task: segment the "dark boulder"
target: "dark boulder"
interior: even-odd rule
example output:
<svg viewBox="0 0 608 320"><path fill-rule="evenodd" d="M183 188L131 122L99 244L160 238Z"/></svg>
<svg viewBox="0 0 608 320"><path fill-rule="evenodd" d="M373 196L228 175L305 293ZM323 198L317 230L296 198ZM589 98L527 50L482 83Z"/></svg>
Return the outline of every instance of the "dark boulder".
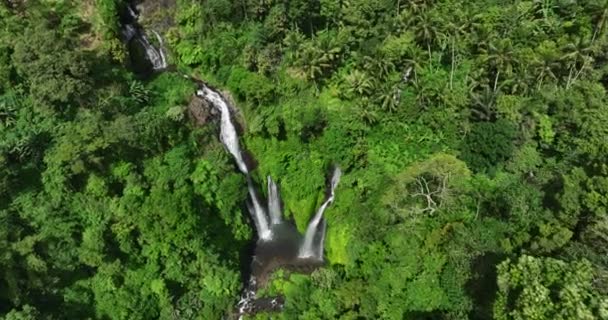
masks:
<svg viewBox="0 0 608 320"><path fill-rule="evenodd" d="M193 95L187 109L190 117L194 122L196 126L201 126L205 125L214 114L213 109L209 103L209 102L195 95Z"/></svg>

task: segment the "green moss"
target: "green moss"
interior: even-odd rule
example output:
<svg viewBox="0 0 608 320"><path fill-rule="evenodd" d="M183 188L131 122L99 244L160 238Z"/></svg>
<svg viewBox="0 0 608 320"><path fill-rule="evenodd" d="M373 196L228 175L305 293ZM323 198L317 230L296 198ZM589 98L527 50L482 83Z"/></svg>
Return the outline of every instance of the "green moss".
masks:
<svg viewBox="0 0 608 320"><path fill-rule="evenodd" d="M326 239L326 257L331 264L337 264L348 265L352 264L352 258L349 252L350 245L352 244L354 235L353 227L346 223L340 223L341 221L337 219L332 219L331 227L329 227Z"/></svg>

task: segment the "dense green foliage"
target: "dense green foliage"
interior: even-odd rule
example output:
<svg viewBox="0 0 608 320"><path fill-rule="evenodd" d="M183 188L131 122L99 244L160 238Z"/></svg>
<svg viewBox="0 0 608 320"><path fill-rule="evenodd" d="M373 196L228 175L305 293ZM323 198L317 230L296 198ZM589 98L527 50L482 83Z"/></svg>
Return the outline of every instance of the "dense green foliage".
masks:
<svg viewBox="0 0 608 320"><path fill-rule="evenodd" d="M345 171L333 205L327 212L326 266L307 276L279 272L264 293L286 295L286 306L282 314L257 314L258 319L608 319L608 96L606 90L608 75L608 6L604 1L530 0L412 1L394 0L176 0L174 25L164 34L178 67L230 90L246 121L243 143L258 161L257 180L271 174L281 187L286 212L302 231L321 200L327 167L336 162ZM184 112L194 86L177 74L165 73L142 81L124 67L124 46L117 42L119 1L0 1L0 319L219 319L232 308L238 296L240 255L253 235L243 208L246 184L217 140L216 126L194 127Z"/></svg>

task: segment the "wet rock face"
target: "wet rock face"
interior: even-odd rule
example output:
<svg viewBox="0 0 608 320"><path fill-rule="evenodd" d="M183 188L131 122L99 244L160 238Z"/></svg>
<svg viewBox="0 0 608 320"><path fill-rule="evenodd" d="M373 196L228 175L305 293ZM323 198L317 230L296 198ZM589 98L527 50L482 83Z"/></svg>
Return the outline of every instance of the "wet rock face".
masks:
<svg viewBox="0 0 608 320"><path fill-rule="evenodd" d="M130 65L135 73L145 77L159 71L167 69L168 65L167 57L162 37L156 30L152 29L146 30L140 22L142 15L136 7L133 1L121 8L120 17L122 41L126 43L130 58Z"/></svg>
<svg viewBox="0 0 608 320"><path fill-rule="evenodd" d="M127 45L128 50L130 58L130 63L133 70L136 74L150 74L154 68L153 64L148 58L146 53L146 49L140 41L129 41Z"/></svg>

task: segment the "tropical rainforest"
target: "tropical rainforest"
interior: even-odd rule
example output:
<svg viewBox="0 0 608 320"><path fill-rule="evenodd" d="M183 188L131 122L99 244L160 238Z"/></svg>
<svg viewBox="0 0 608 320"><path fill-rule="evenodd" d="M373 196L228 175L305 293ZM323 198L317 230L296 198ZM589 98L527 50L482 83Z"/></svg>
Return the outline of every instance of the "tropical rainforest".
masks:
<svg viewBox="0 0 608 320"><path fill-rule="evenodd" d="M325 265L309 274L278 270L260 294L285 296L282 312L250 314L247 319L608 319L608 3L603 0L146 0L143 25L161 33L172 69L144 76L137 72L119 30L127 0L1 0L0 5L0 319L225 319L231 313L242 287L242 264L247 263L255 231L246 211L247 184L219 140L217 122L196 123L187 109L196 87L179 73L195 75L230 94L242 117L242 143L258 164L253 177L261 185L270 174L281 188L286 215L302 232L322 199L328 167L337 163L344 172L333 203L326 213Z"/></svg>

